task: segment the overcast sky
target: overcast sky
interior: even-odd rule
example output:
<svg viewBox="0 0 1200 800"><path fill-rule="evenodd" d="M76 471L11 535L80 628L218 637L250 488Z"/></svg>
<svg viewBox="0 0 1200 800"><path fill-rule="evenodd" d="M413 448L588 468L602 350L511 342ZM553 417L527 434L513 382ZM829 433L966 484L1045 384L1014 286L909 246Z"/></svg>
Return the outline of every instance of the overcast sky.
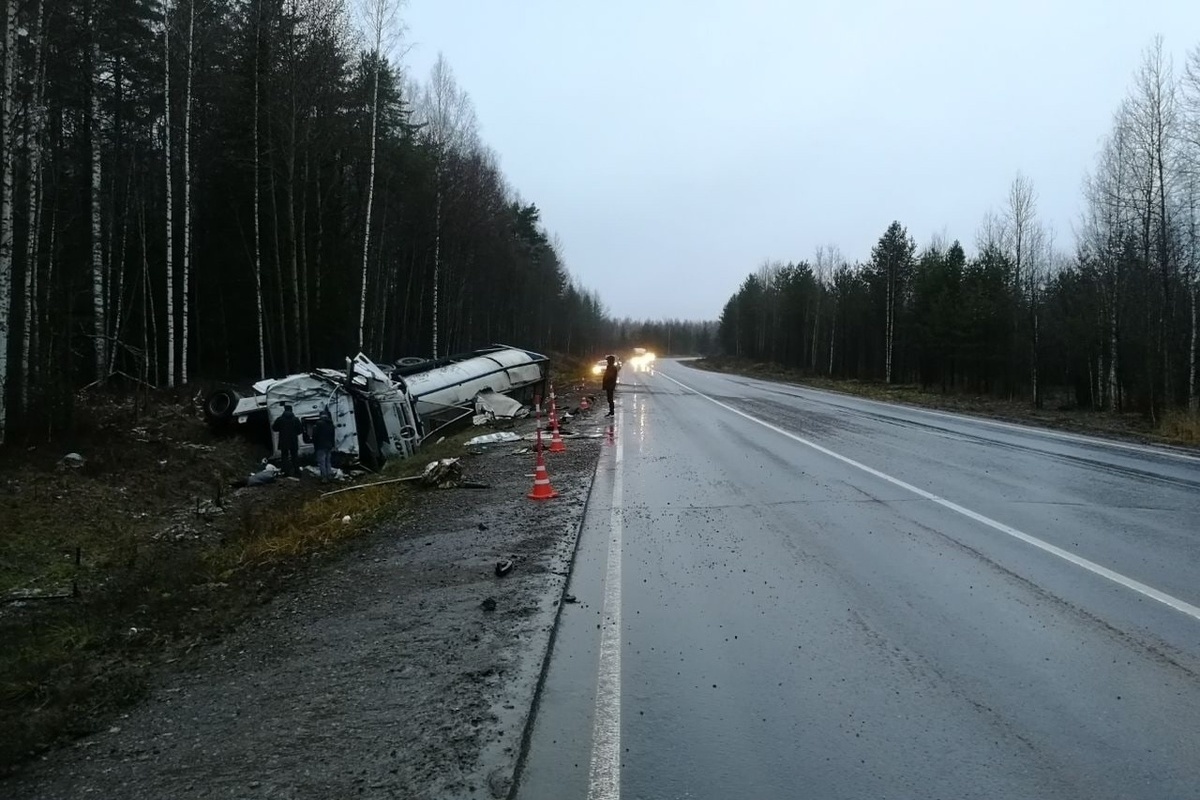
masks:
<svg viewBox="0 0 1200 800"><path fill-rule="evenodd" d="M1200 0L845 0L607 0L410 0L402 13L407 29L406 68L423 80L441 50L476 107L483 140L496 151L512 186L541 209L544 224L561 238L566 262L584 285L598 289L611 314L644 318L714 319L743 278L765 260L810 259L819 244L837 244L849 260L864 259L889 222L898 218L921 245L941 231L972 249L979 223L989 208L998 208L1018 170L1034 181L1042 218L1056 230L1059 246L1070 248L1080 207L1080 186L1145 48L1160 33L1180 69L1187 52L1200 43Z"/></svg>

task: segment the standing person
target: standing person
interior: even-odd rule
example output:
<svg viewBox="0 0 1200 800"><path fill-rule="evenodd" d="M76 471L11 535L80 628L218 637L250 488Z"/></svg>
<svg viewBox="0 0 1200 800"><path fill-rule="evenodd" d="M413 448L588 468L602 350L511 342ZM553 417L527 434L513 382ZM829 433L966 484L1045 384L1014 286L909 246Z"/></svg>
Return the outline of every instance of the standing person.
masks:
<svg viewBox="0 0 1200 800"><path fill-rule="evenodd" d="M325 483L332 479L331 456L335 440L335 427L328 409L323 409L313 429L313 440L318 468L320 472L321 483Z"/></svg>
<svg viewBox="0 0 1200 800"><path fill-rule="evenodd" d="M298 477L298 455L299 439L303 430L303 426L299 419L295 416L291 404L285 404L283 413L275 422L272 427L278 435L278 445L282 458L282 463L285 474L290 477Z"/></svg>
<svg viewBox="0 0 1200 800"><path fill-rule="evenodd" d="M614 397L619 369L615 363L615 356L610 354L606 357L607 365L603 378L602 386L606 394L609 410L606 416L614 416L615 412L615 406Z"/></svg>

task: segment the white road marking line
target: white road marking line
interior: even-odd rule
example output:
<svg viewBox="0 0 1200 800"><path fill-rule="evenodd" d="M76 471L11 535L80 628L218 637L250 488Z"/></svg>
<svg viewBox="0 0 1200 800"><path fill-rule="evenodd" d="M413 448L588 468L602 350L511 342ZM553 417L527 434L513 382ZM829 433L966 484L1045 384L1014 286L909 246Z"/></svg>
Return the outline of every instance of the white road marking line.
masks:
<svg viewBox="0 0 1200 800"><path fill-rule="evenodd" d="M715 405L846 464L982 524L1024 542L1133 591L1157 601L1193 618L1200 622L1200 607L1191 604L1033 536L842 455L818 444L715 399L665 374L667 379Z"/></svg>
<svg viewBox="0 0 1200 800"><path fill-rule="evenodd" d="M743 378L747 381L794 388L804 392L827 395L840 399L846 398L858 402L927 415L958 422L969 422L1013 431L1026 434L1082 443L1097 446L1124 450L1147 455L1160 456L1200 464L1200 457L1163 446L1140 445L1078 434L1067 433L1034 426L1000 421L963 413L944 412L832 392L796 384L777 384L752 378ZM839 405L830 401L821 401L833 405ZM845 404L839 408L849 408Z"/></svg>
<svg viewBox="0 0 1200 800"><path fill-rule="evenodd" d="M613 490L610 518L610 541L608 551L602 614L603 623L601 635L593 732L593 741L589 777L588 800L620 800L621 736L621 574L623 527L623 445L620 426L616 425Z"/></svg>

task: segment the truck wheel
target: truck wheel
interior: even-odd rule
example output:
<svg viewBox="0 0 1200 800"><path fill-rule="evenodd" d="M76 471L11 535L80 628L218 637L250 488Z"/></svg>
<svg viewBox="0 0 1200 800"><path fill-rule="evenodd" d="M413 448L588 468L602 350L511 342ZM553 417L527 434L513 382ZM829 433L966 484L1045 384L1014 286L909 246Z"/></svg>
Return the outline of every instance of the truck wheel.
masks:
<svg viewBox="0 0 1200 800"><path fill-rule="evenodd" d="M205 399L204 410L206 420L210 425L219 426L228 423L242 396L237 390L230 388L222 388L214 391Z"/></svg>

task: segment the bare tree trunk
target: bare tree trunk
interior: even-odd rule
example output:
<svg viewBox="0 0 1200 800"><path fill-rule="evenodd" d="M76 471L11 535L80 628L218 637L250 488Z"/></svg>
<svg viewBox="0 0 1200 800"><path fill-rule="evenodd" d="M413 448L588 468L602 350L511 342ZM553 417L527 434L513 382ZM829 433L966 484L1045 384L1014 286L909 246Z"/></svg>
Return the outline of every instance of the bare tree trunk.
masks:
<svg viewBox="0 0 1200 800"><path fill-rule="evenodd" d="M112 328L111 339L112 345L109 350L108 357L107 373L111 375L115 372L118 346L121 342L121 333L124 322L124 279L129 221L129 199L132 195L132 187L134 170L132 162L127 180L125 212L122 216L121 229L116 254L110 258L110 267L115 274L114 284L109 303L113 306L114 322Z"/></svg>
<svg viewBox="0 0 1200 800"><path fill-rule="evenodd" d="M145 220L145 206L143 201L141 208L141 214L143 273L143 296L144 306L148 303L148 314L144 308L145 320L142 326L149 329L148 346L146 352L146 382L156 385L160 384L159 362L157 357L159 346L159 339L153 289L150 278L147 254L147 228ZM153 380L150 380L151 364L153 368Z"/></svg>
<svg viewBox="0 0 1200 800"><path fill-rule="evenodd" d="M304 172L301 186L300 217L296 246L298 250L301 300L300 302L301 318L300 322L302 338L298 345L301 349L302 357L305 363L310 363L313 359L311 348L309 277L309 262L307 250L308 189L310 178L310 154L306 146L304 161Z"/></svg>
<svg viewBox="0 0 1200 800"><path fill-rule="evenodd" d="M295 209L295 169L296 153L295 113L293 109L290 119L290 138L286 166L285 200L287 208L288 239L290 243L289 254L289 275L291 286L292 314L292 335L297 366L302 366L304 361L300 287L298 261L297 227Z"/></svg>
<svg viewBox="0 0 1200 800"><path fill-rule="evenodd" d="M184 186L183 206L184 220L182 267L181 346L180 365L180 382L186 385L189 380L189 319L191 311L191 286L190 277L192 238L191 219L192 195L190 161L190 146L193 70L194 15L195 0L189 0L188 42L187 47L185 101L185 112L183 136L183 164Z"/></svg>
<svg viewBox="0 0 1200 800"><path fill-rule="evenodd" d="M358 344L360 351L365 345L364 337L366 316L368 276L368 260L376 163L376 146L380 60L382 56L378 48L380 37L377 33L376 42L375 63L372 101L371 134L368 185L367 197L364 216L364 231L362 257L362 273L358 335Z"/></svg>
<svg viewBox="0 0 1200 800"><path fill-rule="evenodd" d="M91 170L90 200L91 204L91 249L94 350L94 359L96 379L102 382L107 376L107 331L105 301L105 276L102 241L101 185L102 181L100 130L100 106L98 88L99 44L94 40L91 47L91 59L89 79L89 90L91 95L89 129Z"/></svg>
<svg viewBox="0 0 1200 800"><path fill-rule="evenodd" d="M439 164L437 169L435 211L435 246L433 279L432 326L432 355L435 360L438 356L438 341L439 293L441 257L441 232L442 198L441 156L439 154Z"/></svg>
<svg viewBox="0 0 1200 800"><path fill-rule="evenodd" d="M1200 284L1193 282L1191 294L1191 322L1189 356L1189 409L1194 414L1200 411L1200 397L1197 392L1197 305L1200 300Z"/></svg>
<svg viewBox="0 0 1200 800"><path fill-rule="evenodd" d="M42 100L44 92L44 0L38 0L35 26L32 35L35 51L32 74L33 92L26 118L26 151L28 155L28 194L26 256L26 285L21 352L21 383L20 407L23 412L28 408L29 390L32 379L31 366L36 328L35 320L38 313L39 271L38 247L40 232L42 192L41 135L43 117Z"/></svg>
<svg viewBox="0 0 1200 800"><path fill-rule="evenodd" d="M831 379L834 373L835 343L837 328L837 305L835 296L834 308L832 314L829 350L828 374Z"/></svg>
<svg viewBox="0 0 1200 800"><path fill-rule="evenodd" d="M260 207L260 185L261 181L260 164L260 67L259 62L261 27L261 16L256 20L255 43L253 121L253 179L254 273L256 296L259 372L260 379L266 377L265 361L264 300L262 277Z"/></svg>
<svg viewBox="0 0 1200 800"><path fill-rule="evenodd" d="M166 285L165 296L167 352L167 370L166 385L172 388L175 384L175 315L173 254L175 241L173 219L173 173L171 155L170 33L169 2L164 2L163 12L164 22L164 110L165 116L164 131L165 195L165 222L166 246L165 251Z"/></svg>
<svg viewBox="0 0 1200 800"><path fill-rule="evenodd" d="M12 196L14 188L13 126L14 122L13 103L14 74L15 68L17 0L7 0L5 7L6 19L3 76L3 98L0 110L0 122L3 126L0 148L3 152L3 164L0 168L0 258L0 445L5 442L7 431L7 404L9 333L14 249Z"/></svg>
<svg viewBox="0 0 1200 800"><path fill-rule="evenodd" d="M892 366L894 329L893 325L894 315L894 277L890 254L889 255L887 269L886 326L885 380L889 386L892 382Z"/></svg>

